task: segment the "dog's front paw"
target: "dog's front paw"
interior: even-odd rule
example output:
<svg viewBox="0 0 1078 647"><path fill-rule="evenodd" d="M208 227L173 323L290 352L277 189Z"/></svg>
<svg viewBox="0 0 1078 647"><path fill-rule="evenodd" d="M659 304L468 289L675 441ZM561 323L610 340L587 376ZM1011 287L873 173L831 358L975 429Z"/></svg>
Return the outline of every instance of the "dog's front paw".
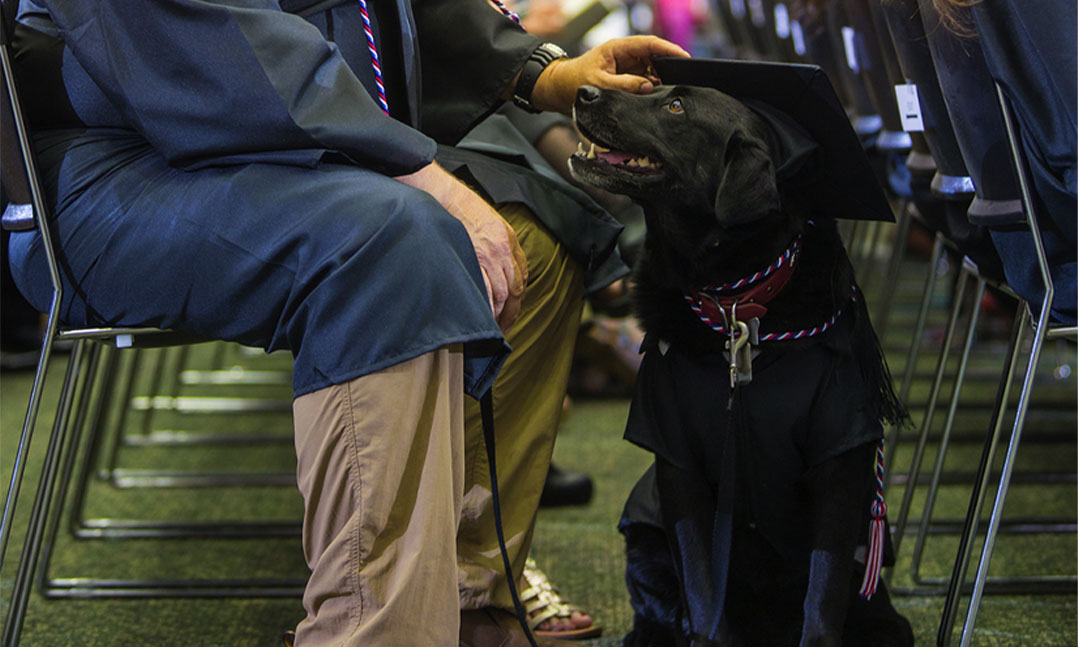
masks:
<svg viewBox="0 0 1078 647"><path fill-rule="evenodd" d="M825 635L805 635L800 642L799 647L842 647L841 635L827 634Z"/></svg>

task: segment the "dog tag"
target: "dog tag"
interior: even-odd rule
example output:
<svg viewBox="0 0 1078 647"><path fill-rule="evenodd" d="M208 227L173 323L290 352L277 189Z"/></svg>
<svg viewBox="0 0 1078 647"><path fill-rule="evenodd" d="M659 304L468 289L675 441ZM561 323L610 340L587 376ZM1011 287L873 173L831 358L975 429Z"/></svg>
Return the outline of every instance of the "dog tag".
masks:
<svg viewBox="0 0 1078 647"><path fill-rule="evenodd" d="M749 344L745 344L738 347L736 354L736 364L739 384L749 384L752 380L752 361L754 353L752 346Z"/></svg>
<svg viewBox="0 0 1078 647"><path fill-rule="evenodd" d="M726 343L726 355L730 363L730 383L731 389L735 389L742 380L746 383L751 380L751 371L752 349L750 343L750 330L747 322L735 321L735 325L740 334L735 336L731 327L731 338Z"/></svg>
<svg viewBox="0 0 1078 647"><path fill-rule="evenodd" d="M752 347L759 347L759 326L760 322L759 317L754 317L748 321L749 337L749 342Z"/></svg>

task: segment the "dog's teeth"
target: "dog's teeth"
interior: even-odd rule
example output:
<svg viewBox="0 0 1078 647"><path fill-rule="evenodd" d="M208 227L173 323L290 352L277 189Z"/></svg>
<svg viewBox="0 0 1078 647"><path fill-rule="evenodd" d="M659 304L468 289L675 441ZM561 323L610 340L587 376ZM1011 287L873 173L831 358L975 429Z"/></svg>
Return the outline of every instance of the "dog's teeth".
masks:
<svg viewBox="0 0 1078 647"><path fill-rule="evenodd" d="M648 157L644 157L637 160L639 166L642 167L650 167L651 163Z"/></svg>
<svg viewBox="0 0 1078 647"><path fill-rule="evenodd" d="M587 153L586 158L589 159L595 159L596 155L595 149L595 145L596 144L592 143Z"/></svg>
<svg viewBox="0 0 1078 647"><path fill-rule="evenodd" d="M585 153L582 142L578 142L578 145L576 153L582 157Z"/></svg>
<svg viewBox="0 0 1078 647"><path fill-rule="evenodd" d="M609 152L611 149L600 146L596 147L598 153L600 153Z"/></svg>
<svg viewBox="0 0 1078 647"><path fill-rule="evenodd" d="M627 166L634 167L639 165L637 159L629 159L627 163Z"/></svg>

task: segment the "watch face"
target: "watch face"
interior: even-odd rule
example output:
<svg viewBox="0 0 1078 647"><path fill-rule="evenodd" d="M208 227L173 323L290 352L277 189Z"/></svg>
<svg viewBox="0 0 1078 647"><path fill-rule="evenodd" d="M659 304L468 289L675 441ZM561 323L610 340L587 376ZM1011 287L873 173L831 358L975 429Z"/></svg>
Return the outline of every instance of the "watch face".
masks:
<svg viewBox="0 0 1078 647"><path fill-rule="evenodd" d="M567 53L562 48L557 45L553 43L545 43L540 46L540 48L551 54L556 58L567 57Z"/></svg>

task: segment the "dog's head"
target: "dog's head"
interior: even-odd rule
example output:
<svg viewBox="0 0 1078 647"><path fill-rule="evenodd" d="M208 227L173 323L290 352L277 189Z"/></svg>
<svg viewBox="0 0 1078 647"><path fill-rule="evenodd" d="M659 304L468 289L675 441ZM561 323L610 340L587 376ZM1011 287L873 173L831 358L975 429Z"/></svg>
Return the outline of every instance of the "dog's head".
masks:
<svg viewBox="0 0 1078 647"><path fill-rule="evenodd" d="M780 209L770 129L765 121L741 102L714 89L690 86L661 86L649 95L637 95L585 86L579 89L573 115L580 133L596 146L579 150L569 162L573 173L581 181L649 203L660 202L696 211L711 210L721 226L734 226L754 221Z"/></svg>
<svg viewBox="0 0 1078 647"><path fill-rule="evenodd" d="M720 245L731 251L753 248L748 254L738 253L747 263L756 251L763 257L773 253L773 245L786 245L799 224L786 217L780 199L780 181L796 173L816 148L816 143L786 116L756 105L757 111L734 98L711 88L678 85L661 86L647 96L583 86L578 91L573 117L580 134L590 142L570 158L570 170L579 181L629 196L642 204L649 215L649 238L655 234L698 266L711 265L713 253Z"/></svg>

